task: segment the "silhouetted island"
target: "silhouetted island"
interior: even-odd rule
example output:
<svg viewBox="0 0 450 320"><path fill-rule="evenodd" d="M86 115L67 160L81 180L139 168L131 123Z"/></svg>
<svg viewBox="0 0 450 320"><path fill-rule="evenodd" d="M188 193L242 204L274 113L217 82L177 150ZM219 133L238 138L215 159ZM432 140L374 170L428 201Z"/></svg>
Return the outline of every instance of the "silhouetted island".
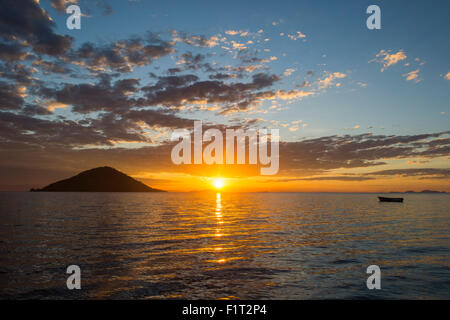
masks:
<svg viewBox="0 0 450 320"><path fill-rule="evenodd" d="M433 193L431 194L440 193L446 193L445 191L441 191L429 190L423 190L419 192L411 191L407 191L404 193Z"/></svg>
<svg viewBox="0 0 450 320"><path fill-rule="evenodd" d="M31 189L30 192L164 192L163 190L155 189L150 187L111 167L104 166L84 171L73 177L53 183L41 189Z"/></svg>
<svg viewBox="0 0 450 320"><path fill-rule="evenodd" d="M449 194L445 191L441 191L429 190L415 191L411 191L412 190L408 191L403 191L405 192L399 191L392 191L387 193L395 193L412 194Z"/></svg>

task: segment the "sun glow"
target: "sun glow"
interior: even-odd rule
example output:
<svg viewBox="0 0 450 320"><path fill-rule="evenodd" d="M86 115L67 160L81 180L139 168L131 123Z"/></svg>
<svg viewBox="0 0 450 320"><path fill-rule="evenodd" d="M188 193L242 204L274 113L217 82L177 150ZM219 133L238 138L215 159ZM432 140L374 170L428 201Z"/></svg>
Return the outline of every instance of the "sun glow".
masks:
<svg viewBox="0 0 450 320"><path fill-rule="evenodd" d="M215 179L214 179L212 183L213 185L216 189L220 189L223 188L225 183L224 184L224 179L222 178L217 178Z"/></svg>

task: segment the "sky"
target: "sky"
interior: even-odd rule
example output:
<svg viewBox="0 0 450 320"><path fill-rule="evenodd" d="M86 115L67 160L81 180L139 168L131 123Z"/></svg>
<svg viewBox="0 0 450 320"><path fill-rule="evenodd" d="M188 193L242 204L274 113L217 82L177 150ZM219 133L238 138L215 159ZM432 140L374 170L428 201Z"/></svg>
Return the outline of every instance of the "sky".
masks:
<svg viewBox="0 0 450 320"><path fill-rule="evenodd" d="M91 168L108 164L153 187L171 191L193 191L211 188L212 178L225 178L225 189L232 191L382 192L431 189L450 191L450 93L450 83L448 1L370 1L265 1L48 0L4 1L0 5L0 190L25 190L41 186ZM173 165L170 156L172 146L170 135L176 129L193 129L193 120L202 120L205 126L220 128L275 128L280 130L280 170L275 176L262 176L254 165ZM81 8L81 29L67 29L65 8L73 3ZM381 30L368 30L366 8L374 3L381 8Z"/></svg>

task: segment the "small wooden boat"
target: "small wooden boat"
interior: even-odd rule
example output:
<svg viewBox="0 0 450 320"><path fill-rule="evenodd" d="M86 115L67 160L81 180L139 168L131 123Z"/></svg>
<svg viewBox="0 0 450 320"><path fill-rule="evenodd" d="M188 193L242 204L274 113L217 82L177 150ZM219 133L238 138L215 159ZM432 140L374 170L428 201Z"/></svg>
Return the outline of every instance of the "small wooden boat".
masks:
<svg viewBox="0 0 450 320"><path fill-rule="evenodd" d="M399 198L385 197L378 197L379 201L382 202L403 202L403 198Z"/></svg>

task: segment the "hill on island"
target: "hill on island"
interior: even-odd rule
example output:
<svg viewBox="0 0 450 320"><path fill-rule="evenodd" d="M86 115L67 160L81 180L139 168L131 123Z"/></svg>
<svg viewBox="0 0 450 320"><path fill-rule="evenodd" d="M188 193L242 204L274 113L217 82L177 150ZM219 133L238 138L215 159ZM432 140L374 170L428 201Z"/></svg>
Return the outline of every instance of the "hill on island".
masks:
<svg viewBox="0 0 450 320"><path fill-rule="evenodd" d="M446 193L445 191L441 191L429 190L423 190L419 192L411 191L407 191L404 193L433 193L431 194L440 193Z"/></svg>
<svg viewBox="0 0 450 320"><path fill-rule="evenodd" d="M41 189L31 189L32 192L164 192L163 190L155 189L148 186L113 168L105 166L84 171L70 178L52 183Z"/></svg>

